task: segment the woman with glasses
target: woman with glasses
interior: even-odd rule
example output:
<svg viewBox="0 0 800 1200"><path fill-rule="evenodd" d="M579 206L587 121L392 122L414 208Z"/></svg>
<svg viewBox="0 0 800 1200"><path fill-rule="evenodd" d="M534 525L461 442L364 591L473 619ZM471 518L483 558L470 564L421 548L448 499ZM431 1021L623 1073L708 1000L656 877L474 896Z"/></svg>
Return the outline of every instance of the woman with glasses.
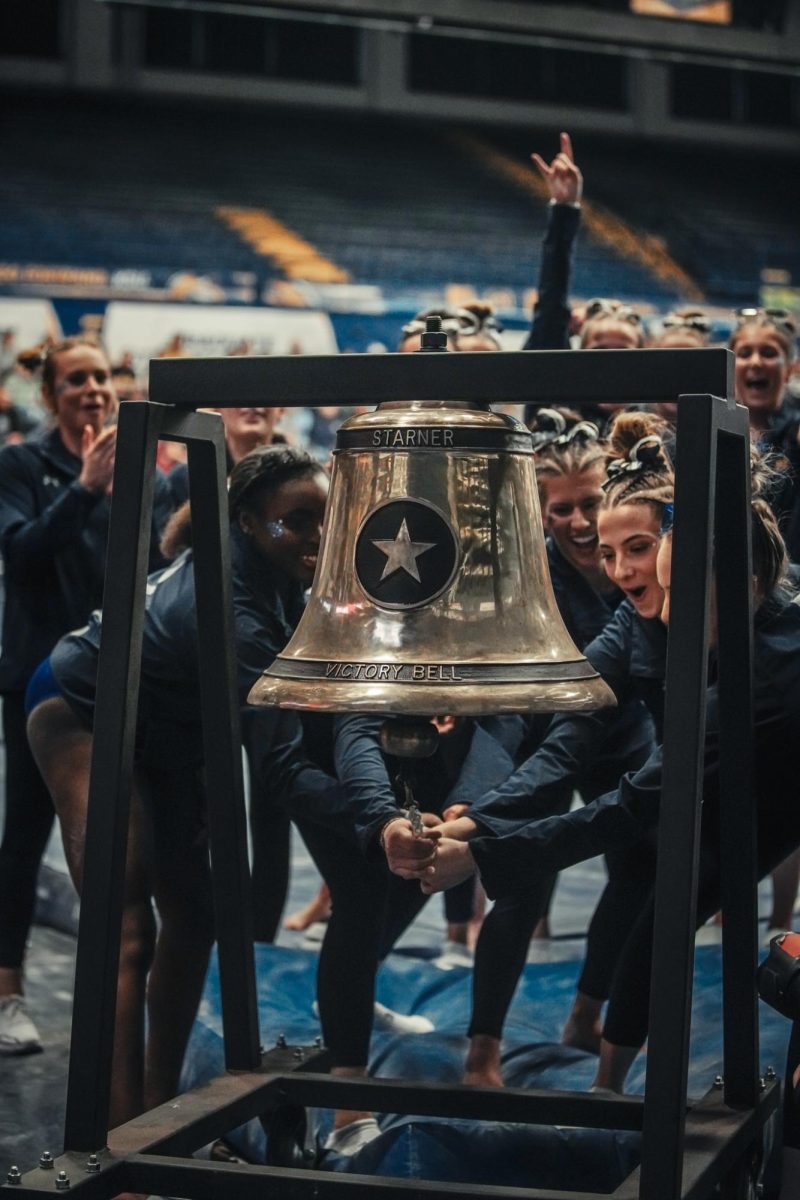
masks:
<svg viewBox="0 0 800 1200"><path fill-rule="evenodd" d="M5 598L0 675L6 755L6 796L5 829L0 854L0 1054L22 1054L40 1050L41 1043L23 1002L23 956L33 914L37 874L54 819L48 791L31 756L25 733L24 694L32 673L61 635L85 621L94 607L101 603L116 436L113 420L117 404L108 358L96 339L80 335L54 344L46 351L42 369L42 398L53 419L53 427L40 438L0 450L0 547L4 563ZM163 479L157 485L151 560L153 567L159 562L157 532L171 511Z"/></svg>

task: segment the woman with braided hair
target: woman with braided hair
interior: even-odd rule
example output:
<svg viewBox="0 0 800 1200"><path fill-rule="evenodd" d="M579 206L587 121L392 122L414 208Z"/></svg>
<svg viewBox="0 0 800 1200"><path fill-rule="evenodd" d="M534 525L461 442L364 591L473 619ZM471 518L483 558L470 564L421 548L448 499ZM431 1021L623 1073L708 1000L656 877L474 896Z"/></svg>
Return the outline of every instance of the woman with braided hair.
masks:
<svg viewBox="0 0 800 1200"><path fill-rule="evenodd" d="M499 788L489 800L494 812L491 824L484 824L481 812L473 812L473 820L444 830L471 839L469 843L437 839L435 855L419 861L415 872L403 865L403 874L421 878L425 892L453 885L477 868L489 896L526 893L538 873L561 869L607 850L637 844L657 828L662 781L662 752L659 746L643 768L621 780L616 790L578 811L528 823L518 819L524 787L528 788L527 802L541 811L540 797L547 784L547 772L528 770L526 785L518 778L515 792L508 791L510 822L503 823ZM796 790L795 759L785 751L800 735L800 604L787 580L785 547L772 510L759 494L763 474L756 454L751 523L753 543L754 633L754 786L757 822L758 874L761 879L800 844L800 812L795 805L786 805L782 799ZM627 1073L647 1035L652 947L653 894L639 912L617 962L604 1028L596 1087L622 1092ZM720 907L719 821L719 703L713 653L714 608L712 599L712 639L707 707L697 913L698 927ZM666 505L657 554L658 581L664 594L662 621L668 625L672 544L670 507Z"/></svg>
<svg viewBox="0 0 800 1200"><path fill-rule="evenodd" d="M657 439L664 423L642 413L618 417L611 447L599 440L596 426L555 410L539 411L533 436L550 571L560 612L575 643L592 659L592 647L606 648L603 632L621 608L627 608L622 584L648 577L640 570L632 577L625 570L619 579L602 567L603 522L616 511L618 498L671 482L670 467ZM546 912L555 877L542 877L526 896L500 899L487 917L476 948L470 1045L465 1074L467 1083L501 1084L501 1038L503 1025L536 923ZM548 813L567 812L576 786L587 802L615 785L622 774L643 764L654 747L652 722L638 695L649 690L652 655L643 636L641 649L632 635L637 626L628 613L624 637L612 635L606 658L611 654L615 673L625 679L628 689L604 722L602 745L592 743L592 750L575 763L575 770L553 778L546 802ZM615 950L628 929L626 913L637 910L630 891L644 898L650 888L649 859L627 852L608 859L609 883L592 922L579 995L563 1035L566 1043L595 1050L599 1047L598 1018L608 989ZM534 717L524 751L525 756L548 755L553 721ZM649 552L656 532L643 538L637 523L642 513L650 520L650 510L638 507L632 516L633 551ZM619 482L604 493L608 457L620 466ZM643 440L654 449L653 462L626 457L633 446L646 450ZM654 562L649 561L650 582L654 583ZM638 671L646 677L630 686ZM657 531L657 513L651 521Z"/></svg>

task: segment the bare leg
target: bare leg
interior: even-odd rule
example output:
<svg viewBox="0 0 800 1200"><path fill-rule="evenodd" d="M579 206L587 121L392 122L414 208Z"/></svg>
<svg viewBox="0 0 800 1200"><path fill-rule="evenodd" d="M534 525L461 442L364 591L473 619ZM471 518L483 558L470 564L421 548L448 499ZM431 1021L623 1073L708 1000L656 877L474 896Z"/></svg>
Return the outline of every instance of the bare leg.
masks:
<svg viewBox="0 0 800 1200"><path fill-rule="evenodd" d="M800 881L800 849L790 855L772 872L773 898L772 909L768 922L768 929L790 930L792 928L793 912Z"/></svg>
<svg viewBox="0 0 800 1200"><path fill-rule="evenodd" d="M562 1032L561 1039L562 1044L585 1050L599 1055L602 1033L602 1022L601 1017L604 1001L587 995L577 990L572 1007Z"/></svg>
<svg viewBox="0 0 800 1200"><path fill-rule="evenodd" d="M110 1121L112 1128L143 1111L144 1031L144 1001L147 973L152 958L155 930L144 853L145 832L141 800L135 791L131 802L122 926L112 1073ZM53 698L36 707L29 720L28 733L33 755L49 789L60 822L67 865L77 890L81 891L83 869L92 737L63 699Z"/></svg>
<svg viewBox="0 0 800 1200"><path fill-rule="evenodd" d="M369 1118L375 1114L370 1110L340 1110L335 1110L334 1119L334 1129L340 1129L358 1120ZM367 1074L367 1067L349 1067L341 1066L331 1068L331 1075L347 1078L365 1078Z"/></svg>
<svg viewBox="0 0 800 1200"><path fill-rule="evenodd" d="M632 1064L640 1051L640 1047L629 1047L612 1044L603 1037L600 1044L600 1056L597 1073L592 1086L598 1088L604 1088L622 1094L626 1078Z"/></svg>
<svg viewBox="0 0 800 1200"><path fill-rule="evenodd" d="M303 931L316 922L326 922L331 916L331 905L330 892L327 884L323 881L317 894L305 907L289 915L284 921L284 929Z"/></svg>
<svg viewBox="0 0 800 1200"><path fill-rule="evenodd" d="M20 995L24 994L23 973L22 968L1 967L0 970L0 997L12 995Z"/></svg>
<svg viewBox="0 0 800 1200"><path fill-rule="evenodd" d="M470 1047L466 1061L463 1083L474 1086L503 1086L501 1067L501 1042L499 1038L484 1034L474 1034L470 1041Z"/></svg>

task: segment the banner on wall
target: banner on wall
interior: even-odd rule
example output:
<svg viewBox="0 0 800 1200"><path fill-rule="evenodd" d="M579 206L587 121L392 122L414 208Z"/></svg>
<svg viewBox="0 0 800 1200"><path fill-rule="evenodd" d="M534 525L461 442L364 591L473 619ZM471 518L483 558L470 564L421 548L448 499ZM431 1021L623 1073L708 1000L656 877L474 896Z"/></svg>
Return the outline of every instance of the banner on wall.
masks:
<svg viewBox="0 0 800 1200"><path fill-rule="evenodd" d="M178 271L126 268L111 270L95 267L63 266L47 264L0 263L0 287L15 295L48 295L60 298L90 298L100 300L127 299L131 300L170 301L210 304L236 303L251 304L258 300L259 280L254 272L222 272Z"/></svg>
<svg viewBox="0 0 800 1200"><path fill-rule="evenodd" d="M634 13L678 19L685 19L718 24L730 24L732 19L732 6L730 0L630 0L630 9Z"/></svg>
<svg viewBox="0 0 800 1200"><path fill-rule="evenodd" d="M760 291L760 302L763 307L777 310L784 309L800 317L800 287L792 286L788 283L783 284L762 284Z"/></svg>
<svg viewBox="0 0 800 1200"><path fill-rule="evenodd" d="M39 344L47 339L58 340L62 335L61 327L53 306L49 300L43 299L12 298L0 297L0 332L9 332L13 334L14 344L16 352Z"/></svg>
<svg viewBox="0 0 800 1200"><path fill-rule="evenodd" d="M336 337L329 316L324 313L290 309L183 305L158 303L112 302L107 307L103 325L103 338L113 362L127 354L132 355L137 372L145 372L147 361L166 352L197 357L229 355L233 353L266 354L331 354L337 351Z"/></svg>

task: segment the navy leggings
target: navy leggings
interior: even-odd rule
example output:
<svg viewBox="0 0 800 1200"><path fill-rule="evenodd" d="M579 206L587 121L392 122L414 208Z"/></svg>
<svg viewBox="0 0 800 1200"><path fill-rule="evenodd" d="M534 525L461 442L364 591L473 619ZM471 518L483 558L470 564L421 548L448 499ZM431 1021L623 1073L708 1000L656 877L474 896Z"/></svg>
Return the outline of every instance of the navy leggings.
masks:
<svg viewBox="0 0 800 1200"><path fill-rule="evenodd" d="M611 1043L628 1047L639 1047L647 1039L653 942L654 895L651 890L650 899L641 909L619 957L610 994L603 1036ZM783 806L772 795L759 798L757 839L758 853L758 876L761 880L796 848L800 839L800 825L789 806ZM714 800L706 800L702 812L696 928L701 926L720 909L719 830L718 803Z"/></svg>

